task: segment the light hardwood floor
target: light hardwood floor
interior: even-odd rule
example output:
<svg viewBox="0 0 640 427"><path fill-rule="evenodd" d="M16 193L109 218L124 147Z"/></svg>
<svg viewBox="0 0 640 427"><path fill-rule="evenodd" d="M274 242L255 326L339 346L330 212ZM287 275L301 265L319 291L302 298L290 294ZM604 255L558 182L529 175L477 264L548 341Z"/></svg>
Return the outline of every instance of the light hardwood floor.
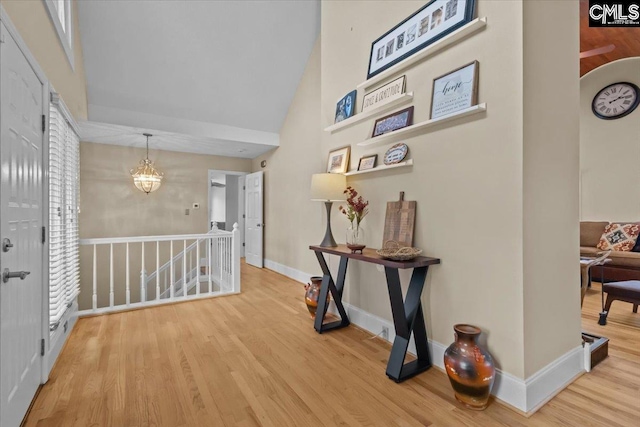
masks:
<svg viewBox="0 0 640 427"><path fill-rule="evenodd" d="M614 302L607 327L596 324L600 305L597 287L587 293L583 312L583 326L586 331L611 337L610 356L590 373L584 375L528 419L494 401L485 412L468 411L456 402L445 373L435 368L399 385L391 381L384 374L390 345L354 327L319 335L315 332L302 299L302 285L273 272L243 265L243 291L241 295L204 300L82 319L78 322L48 382L41 390L26 421L26 426L171 426L397 426L638 426L640 422L640 314L631 314L631 304Z"/></svg>

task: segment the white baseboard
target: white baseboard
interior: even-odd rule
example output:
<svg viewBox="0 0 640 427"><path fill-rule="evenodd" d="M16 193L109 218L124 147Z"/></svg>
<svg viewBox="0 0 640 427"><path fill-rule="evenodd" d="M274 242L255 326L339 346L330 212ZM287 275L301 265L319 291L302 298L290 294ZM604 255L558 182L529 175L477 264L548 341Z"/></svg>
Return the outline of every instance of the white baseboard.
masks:
<svg viewBox="0 0 640 427"><path fill-rule="evenodd" d="M554 361L525 380L497 369L492 394L501 401L528 415L532 414L565 388L584 372L584 351L582 346L578 346ZM379 335L385 326L388 330L388 340L391 344L395 338L395 330L392 322L367 312L350 304L342 302L351 323L375 335ZM307 283L311 275L273 261L265 259L265 267L302 283ZM448 346L433 340L429 339L429 347L433 365L444 371L444 352ZM409 345L409 353L416 355L415 343L412 339ZM332 300L328 311L337 315L337 310Z"/></svg>
<svg viewBox="0 0 640 427"><path fill-rule="evenodd" d="M292 279L305 284L309 282L309 278L316 275L303 272L299 270L278 263L268 259L264 259L264 267L271 270L288 277Z"/></svg>

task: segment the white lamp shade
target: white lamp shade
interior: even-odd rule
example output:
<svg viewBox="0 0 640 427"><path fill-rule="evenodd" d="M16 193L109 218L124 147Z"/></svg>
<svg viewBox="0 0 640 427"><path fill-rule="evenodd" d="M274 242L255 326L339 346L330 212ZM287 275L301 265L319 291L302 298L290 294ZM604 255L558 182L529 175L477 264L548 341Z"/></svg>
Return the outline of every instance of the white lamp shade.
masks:
<svg viewBox="0 0 640 427"><path fill-rule="evenodd" d="M311 199L321 201L342 201L346 200L344 192L346 188L346 176L340 174L323 173L312 175L311 186Z"/></svg>

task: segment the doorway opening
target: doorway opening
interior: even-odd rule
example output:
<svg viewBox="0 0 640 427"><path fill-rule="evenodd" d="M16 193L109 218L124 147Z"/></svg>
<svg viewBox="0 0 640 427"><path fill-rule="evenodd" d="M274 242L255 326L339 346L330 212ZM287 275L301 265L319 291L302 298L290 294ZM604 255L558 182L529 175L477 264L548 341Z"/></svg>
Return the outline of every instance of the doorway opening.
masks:
<svg viewBox="0 0 640 427"><path fill-rule="evenodd" d="M208 209L209 229L212 229L215 224L219 230L233 231L233 224L237 222L240 233L241 244L241 257L245 257L245 229L245 180L246 172L241 172L218 170L208 170L208 177L209 188L208 195Z"/></svg>

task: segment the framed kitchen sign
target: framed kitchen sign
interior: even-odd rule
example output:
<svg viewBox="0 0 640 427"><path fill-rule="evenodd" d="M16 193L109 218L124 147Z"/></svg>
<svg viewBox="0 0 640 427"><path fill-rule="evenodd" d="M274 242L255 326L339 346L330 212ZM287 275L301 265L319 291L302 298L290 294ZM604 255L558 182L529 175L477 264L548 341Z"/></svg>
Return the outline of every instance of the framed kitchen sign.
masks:
<svg viewBox="0 0 640 427"><path fill-rule="evenodd" d="M475 0L432 0L416 12L372 43L368 70L367 79L372 77L410 56L459 28L472 21L475 13Z"/></svg>
<svg viewBox="0 0 640 427"><path fill-rule="evenodd" d="M433 86L430 118L434 119L451 114L470 107L477 104L479 64L478 60L472 62L433 80Z"/></svg>
<svg viewBox="0 0 640 427"><path fill-rule="evenodd" d="M406 77L404 75L384 85L365 95L363 99L362 113L388 103L402 96L405 92L405 85Z"/></svg>

